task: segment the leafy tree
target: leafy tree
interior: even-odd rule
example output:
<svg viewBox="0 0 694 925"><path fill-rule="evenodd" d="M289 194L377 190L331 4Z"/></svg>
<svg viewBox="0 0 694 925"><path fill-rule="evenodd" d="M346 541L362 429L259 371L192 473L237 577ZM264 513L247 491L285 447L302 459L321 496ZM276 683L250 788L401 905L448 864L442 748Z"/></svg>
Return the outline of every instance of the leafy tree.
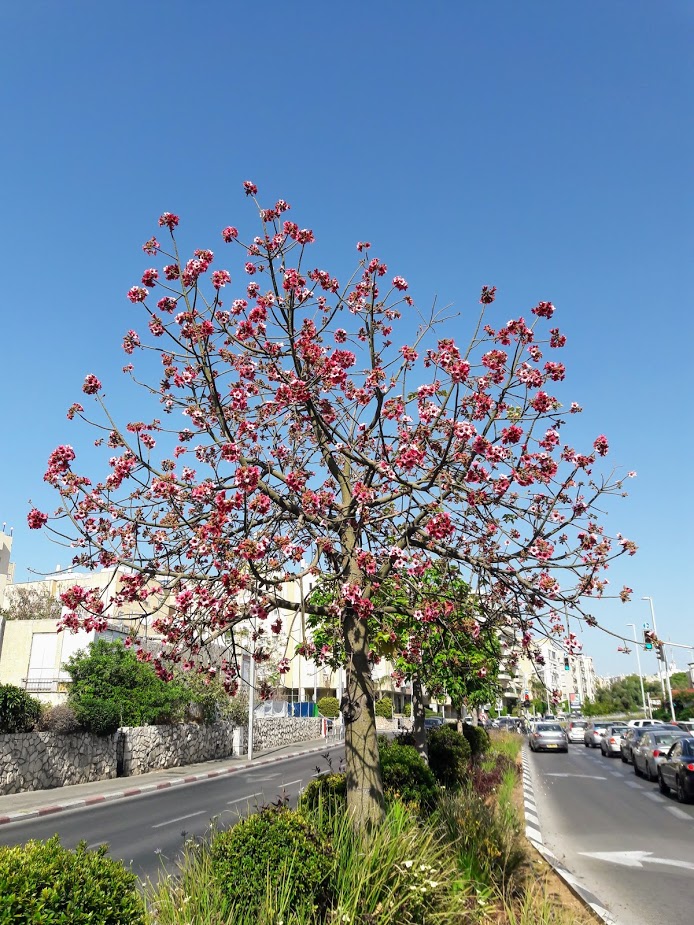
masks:
<svg viewBox="0 0 694 925"><path fill-rule="evenodd" d="M48 588L30 588L18 587L9 585L5 593L5 606L0 609L0 616L8 620L32 620L51 619L57 621L61 614L62 604L53 596Z"/></svg>
<svg viewBox="0 0 694 925"><path fill-rule="evenodd" d="M224 297L232 278L225 268L209 272L214 256L207 248L182 256L176 240L177 216L165 212L158 221L169 243L148 239L143 251L163 265L146 269L127 297L144 317L149 334L130 328L123 339L128 375L133 374L132 355L142 356L143 402L136 420L120 425L107 413L101 381L89 372L82 389L106 415L93 422L76 402L68 413L102 428L107 474L94 480L76 472L73 447L62 445L51 454L45 478L60 492L63 513L53 518L35 508L27 516L31 528L46 526L78 545L75 563L85 568L121 563L133 573L112 597L117 604L151 599L152 611L170 594L175 613L156 622L165 642L153 664L163 677L171 677L170 663L194 661L202 672L218 665L230 692L239 683L234 630L242 621L254 620L257 662L264 659L263 637L282 628L277 612L300 607L282 592L286 582L304 575L331 593L331 605L317 606L313 614L327 619L337 613L345 656L347 788L349 810L361 826L383 819L383 796L374 719L373 652L367 627L381 583L427 572L440 560L458 563L489 619L505 620L530 651L534 630L561 628L561 611L595 624L588 605L605 587L603 572L613 558L636 547L620 535L612 538L599 523L606 495L622 493L622 480L594 474L609 445L601 433L586 452L573 447L564 435L565 423L581 406L558 398L566 368L556 356L566 339L553 324L554 305L542 300L525 316L502 321L495 312L495 287L482 288L479 316L469 319L470 343L456 345L445 313L416 314L405 278L391 274L366 241L358 243L358 272L343 285L313 258L314 233L287 219L287 202L260 210L261 232L242 246L247 285L235 300ZM73 589L63 595L66 626L102 626L106 597ZM224 242L240 242L236 227L222 231ZM166 585L160 596L150 587L155 575ZM146 398L160 402L157 413L147 411ZM377 615L386 623L392 617L387 604ZM258 189L248 180L244 191L255 199ZM151 369L155 359L162 361L159 377Z"/></svg>
<svg viewBox="0 0 694 925"><path fill-rule="evenodd" d="M98 728L92 730L102 734L112 731L119 725L136 726L181 719L186 705L191 698L187 691L180 685L163 681L148 662L139 660L134 651L125 648L122 642L97 639L88 648L73 655L64 665L71 678L68 700L80 722L87 728L92 728L91 720L98 715Z"/></svg>

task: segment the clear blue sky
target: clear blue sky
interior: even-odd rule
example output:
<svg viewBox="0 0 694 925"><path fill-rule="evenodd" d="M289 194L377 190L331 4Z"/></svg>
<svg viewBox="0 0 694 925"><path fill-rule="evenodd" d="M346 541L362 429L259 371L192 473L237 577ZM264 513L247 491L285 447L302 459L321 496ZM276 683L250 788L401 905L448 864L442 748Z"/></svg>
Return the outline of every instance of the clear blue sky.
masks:
<svg viewBox="0 0 694 925"><path fill-rule="evenodd" d="M612 588L633 587L635 603L597 603L594 613L618 632L650 618L644 595L653 596L661 637L694 644L691 596L693 502L688 470L693 448L691 261L693 211L694 5L688 0L612 0L608 3L494 2L265 3L252 5L215 0L104 4L27 0L0 9L2 132L2 373L4 412L0 456L0 521L13 528L17 581L67 562L65 552L25 526L29 499L45 510L55 503L42 478L48 453L60 442L84 448L89 438L64 418L88 371L99 373L114 404L119 404L122 335L135 321L124 294L145 267L140 249L163 210L176 211L195 246L219 248L219 229L251 218L240 184L252 178L266 204L281 196L293 205L292 219L315 230L326 266L351 266L356 240L369 239L392 270L407 277L418 304L450 303L463 314L450 332L463 342L482 284L497 285L502 315L518 316L542 299L555 302L557 322L567 335L568 391L586 410L567 433L579 446L607 433L612 465L638 473L627 500L610 503L606 526L637 541L641 551L612 568ZM634 670L636 659L617 654L615 642L588 630L583 639L601 674Z"/></svg>

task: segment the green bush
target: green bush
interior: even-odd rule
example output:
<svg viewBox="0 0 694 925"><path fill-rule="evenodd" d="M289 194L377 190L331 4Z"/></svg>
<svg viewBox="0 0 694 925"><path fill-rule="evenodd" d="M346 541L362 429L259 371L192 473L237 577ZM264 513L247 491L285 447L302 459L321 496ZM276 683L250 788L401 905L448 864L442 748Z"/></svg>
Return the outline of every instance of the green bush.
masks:
<svg viewBox="0 0 694 925"><path fill-rule="evenodd" d="M82 727L73 710L66 704L58 704L43 712L38 722L37 727L38 731L45 731L57 734L71 734L80 731Z"/></svg>
<svg viewBox="0 0 694 925"><path fill-rule="evenodd" d="M180 684L161 680L150 663L139 661L133 651L125 648L121 642L98 639L86 650L78 652L64 665L72 679L68 699L82 725L100 735L121 726L137 726L181 721L192 695ZM119 717L114 722L116 711Z"/></svg>
<svg viewBox="0 0 694 925"><path fill-rule="evenodd" d="M128 725L121 722L121 706L116 700L83 695L78 699L73 700L74 712L79 723L86 731L98 736L106 736L112 734L122 725Z"/></svg>
<svg viewBox="0 0 694 925"><path fill-rule="evenodd" d="M456 789L463 785L469 774L471 757L471 750L469 742L464 735L451 726L446 725L430 730L428 737L428 751L429 765L439 783L449 789Z"/></svg>
<svg viewBox="0 0 694 925"><path fill-rule="evenodd" d="M379 741L379 753L384 790L387 799L398 798L407 804L415 804L422 810L431 810L436 804L439 794L439 789L434 775L415 747L386 741L382 737Z"/></svg>
<svg viewBox="0 0 694 925"><path fill-rule="evenodd" d="M329 718L337 718L340 712L338 699L334 697L327 696L319 699L317 704L318 712L323 716Z"/></svg>
<svg viewBox="0 0 694 925"><path fill-rule="evenodd" d="M346 806L346 775L341 773L328 772L313 779L308 783L301 796L298 809L312 811L321 809L331 816L344 810Z"/></svg>
<svg viewBox="0 0 694 925"><path fill-rule="evenodd" d="M270 807L239 822L232 828L216 834L211 842L211 854L218 881L236 918L261 909L269 890L291 892L289 899L292 905L314 904L326 909L331 899L329 879L333 868L333 852L327 840L315 829L311 827L300 812L282 807Z"/></svg>
<svg viewBox="0 0 694 925"><path fill-rule="evenodd" d="M388 719L392 719L393 713L393 703L391 699L387 697L379 699L375 704L375 716Z"/></svg>
<svg viewBox="0 0 694 925"><path fill-rule="evenodd" d="M0 846L0 924L5 925L109 925L145 925L144 906L137 887L137 877L121 863L106 856L107 846L101 846L95 851L88 851L84 841L72 852L61 845L57 835L45 842L32 841L20 846Z"/></svg>
<svg viewBox="0 0 694 925"><path fill-rule="evenodd" d="M411 717L412 713L412 706L410 702L406 702L404 706L403 711L403 715L408 718Z"/></svg>
<svg viewBox="0 0 694 925"><path fill-rule="evenodd" d="M10 684L0 685L0 733L24 733L32 730L39 719L42 711L42 705L39 700L30 696L25 690Z"/></svg>
<svg viewBox="0 0 694 925"><path fill-rule="evenodd" d="M478 726L474 726L468 723L463 723L463 733L470 746L471 754L473 761L483 754L489 749L490 743L490 738L485 728Z"/></svg>

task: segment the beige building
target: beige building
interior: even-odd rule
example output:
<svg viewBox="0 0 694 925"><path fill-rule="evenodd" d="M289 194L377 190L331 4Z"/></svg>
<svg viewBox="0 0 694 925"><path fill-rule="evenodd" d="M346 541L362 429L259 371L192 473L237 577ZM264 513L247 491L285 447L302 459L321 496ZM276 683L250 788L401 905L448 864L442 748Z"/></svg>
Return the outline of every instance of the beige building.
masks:
<svg viewBox="0 0 694 925"><path fill-rule="evenodd" d="M557 644L551 639L546 638L537 642L536 647L544 658L544 665L538 665L525 658L519 662L517 674L521 689L521 699L528 693L532 700L533 684L539 680L548 691L559 690L562 696L560 710L580 709L587 699L595 700L596 680L592 657L584 654L568 655L568 669L565 660L567 656L565 649Z"/></svg>

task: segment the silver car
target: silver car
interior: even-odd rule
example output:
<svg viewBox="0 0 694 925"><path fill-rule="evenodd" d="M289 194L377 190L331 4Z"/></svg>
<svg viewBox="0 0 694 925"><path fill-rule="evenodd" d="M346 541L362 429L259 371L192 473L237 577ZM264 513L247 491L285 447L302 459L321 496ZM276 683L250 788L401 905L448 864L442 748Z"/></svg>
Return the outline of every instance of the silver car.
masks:
<svg viewBox="0 0 694 925"><path fill-rule="evenodd" d="M584 731L584 745L587 747L591 747L595 748L600 747L601 738L610 723L609 721L590 721Z"/></svg>
<svg viewBox="0 0 694 925"><path fill-rule="evenodd" d="M621 738L628 728L626 724L620 723L621 724L607 725L605 732L601 737L600 744L601 753L607 757L615 757L621 755Z"/></svg>
<svg viewBox="0 0 694 925"><path fill-rule="evenodd" d="M534 725L529 736L529 743L532 751L559 751L568 752L568 738L565 730L559 723L553 722L539 722Z"/></svg>
<svg viewBox="0 0 694 925"><path fill-rule="evenodd" d="M657 731L647 731L632 748L632 755L634 772L637 776L644 775L648 781L654 781L658 779L658 766L665 758L672 744L680 738L686 738L686 733L677 727L664 725Z"/></svg>
<svg viewBox="0 0 694 925"><path fill-rule="evenodd" d="M569 721L568 726L568 738L571 743L583 743L585 730L588 724L587 720L578 720L574 719Z"/></svg>

